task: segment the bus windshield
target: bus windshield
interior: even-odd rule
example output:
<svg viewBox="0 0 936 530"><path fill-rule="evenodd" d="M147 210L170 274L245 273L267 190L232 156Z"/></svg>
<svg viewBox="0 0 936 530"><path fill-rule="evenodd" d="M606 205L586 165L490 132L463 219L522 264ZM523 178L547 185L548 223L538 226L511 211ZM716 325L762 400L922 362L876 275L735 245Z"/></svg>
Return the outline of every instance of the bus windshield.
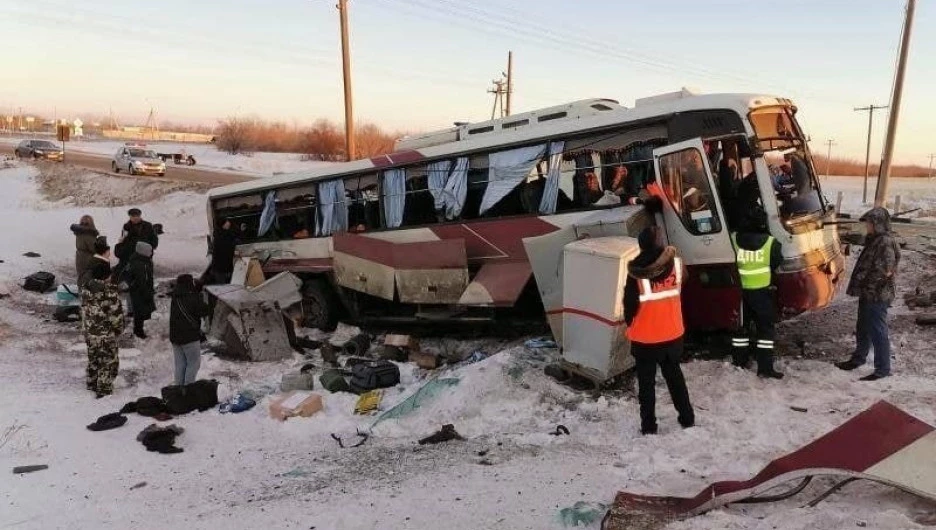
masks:
<svg viewBox="0 0 936 530"><path fill-rule="evenodd" d="M823 213L823 207L818 179L814 172L807 148L805 139L795 119L793 108L784 106L775 106L756 109L750 113L750 119L756 135L759 149L763 153L769 169L774 193L778 202L781 218L786 221Z"/></svg>

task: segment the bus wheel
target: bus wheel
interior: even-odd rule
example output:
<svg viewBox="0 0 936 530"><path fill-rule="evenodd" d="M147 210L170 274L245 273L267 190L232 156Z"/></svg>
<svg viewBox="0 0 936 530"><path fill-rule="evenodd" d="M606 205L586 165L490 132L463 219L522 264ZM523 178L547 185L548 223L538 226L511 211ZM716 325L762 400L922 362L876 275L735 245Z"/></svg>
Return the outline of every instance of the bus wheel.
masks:
<svg viewBox="0 0 936 530"><path fill-rule="evenodd" d="M304 284L302 294L302 306L304 318L303 324L307 327L316 328L326 332L334 331L338 323L338 311L337 302L332 294L330 286L323 280L318 279L308 281Z"/></svg>

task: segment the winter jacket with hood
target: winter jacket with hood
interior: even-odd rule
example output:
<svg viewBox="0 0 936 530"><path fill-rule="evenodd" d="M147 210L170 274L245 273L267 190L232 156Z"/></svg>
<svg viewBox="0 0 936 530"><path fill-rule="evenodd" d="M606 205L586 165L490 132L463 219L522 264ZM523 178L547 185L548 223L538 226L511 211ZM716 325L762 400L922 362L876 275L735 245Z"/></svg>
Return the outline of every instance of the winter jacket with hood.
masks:
<svg viewBox="0 0 936 530"><path fill-rule="evenodd" d="M76 278L80 279L88 268L95 253L95 243L96 239L99 234L97 230L89 226L85 226L80 224L72 224L70 228L76 239L76 255L75 259L76 273Z"/></svg>
<svg viewBox="0 0 936 530"><path fill-rule="evenodd" d="M865 246L855 265L847 289L847 294L872 303L892 303L896 296L896 285L895 278L900 258L900 249L891 230L890 215L883 207L875 207L863 216L861 220L870 222L874 228L874 233L866 235Z"/></svg>
<svg viewBox="0 0 936 530"><path fill-rule="evenodd" d="M672 272L676 255L676 247L666 246L666 247L643 250L628 264L628 277L626 281L624 297L624 314L627 325L631 325L640 307L638 280L646 279L652 281L666 277Z"/></svg>
<svg viewBox="0 0 936 530"><path fill-rule="evenodd" d="M751 232L739 231L736 235L737 246L744 250L753 251L761 249L768 239L768 234L761 232ZM775 240L771 246L770 263L770 268L772 273L776 271L781 265L783 260L781 246L780 242ZM776 277L774 273L771 276L771 283L774 283Z"/></svg>
<svg viewBox="0 0 936 530"><path fill-rule="evenodd" d="M190 277L188 282L177 281L172 296L170 308L169 339L172 344L181 345L201 341L201 318L208 316L208 307L204 300L202 295L195 290Z"/></svg>
<svg viewBox="0 0 936 530"><path fill-rule="evenodd" d="M124 237L119 246L115 246L115 255L121 260L125 260L131 257L133 252L135 252L137 242L144 242L150 245L151 249L154 250L158 247L159 239L154 227L150 222L142 220L138 223L128 222L124 224L123 229Z"/></svg>
<svg viewBox="0 0 936 530"><path fill-rule="evenodd" d="M141 241L136 243L135 253L131 257L126 270L122 276L122 281L126 283L132 305L134 316L138 318L149 319L155 308L154 274L152 256L152 247L147 243Z"/></svg>

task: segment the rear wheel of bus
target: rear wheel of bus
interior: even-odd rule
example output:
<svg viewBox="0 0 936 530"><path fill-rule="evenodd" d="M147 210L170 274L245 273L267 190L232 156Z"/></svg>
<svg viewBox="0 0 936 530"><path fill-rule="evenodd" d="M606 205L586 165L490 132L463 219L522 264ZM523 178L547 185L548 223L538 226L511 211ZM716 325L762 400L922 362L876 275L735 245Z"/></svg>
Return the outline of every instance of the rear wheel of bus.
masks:
<svg viewBox="0 0 936 530"><path fill-rule="evenodd" d="M308 280L304 283L302 293L302 306L305 326L319 329L326 332L333 331L337 326L338 322L339 306L338 301L331 287L325 280L316 278Z"/></svg>

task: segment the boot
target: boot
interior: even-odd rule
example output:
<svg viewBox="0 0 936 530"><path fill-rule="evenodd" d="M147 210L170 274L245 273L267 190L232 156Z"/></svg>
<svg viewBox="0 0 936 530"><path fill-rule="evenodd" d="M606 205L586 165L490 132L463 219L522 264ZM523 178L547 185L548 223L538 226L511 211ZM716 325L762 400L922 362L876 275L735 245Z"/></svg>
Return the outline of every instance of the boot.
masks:
<svg viewBox="0 0 936 530"><path fill-rule="evenodd" d="M847 371L851 371L858 368L863 364L857 362L851 358L845 361L835 363L835 366L842 370Z"/></svg>
<svg viewBox="0 0 936 530"><path fill-rule="evenodd" d="M761 378L783 379L784 374L777 371L773 368L770 368L762 371L758 371L757 375Z"/></svg>
<svg viewBox="0 0 936 530"><path fill-rule="evenodd" d="M133 333L137 338L142 339L146 339L147 337L143 327L141 326L137 326L139 327L134 327Z"/></svg>

